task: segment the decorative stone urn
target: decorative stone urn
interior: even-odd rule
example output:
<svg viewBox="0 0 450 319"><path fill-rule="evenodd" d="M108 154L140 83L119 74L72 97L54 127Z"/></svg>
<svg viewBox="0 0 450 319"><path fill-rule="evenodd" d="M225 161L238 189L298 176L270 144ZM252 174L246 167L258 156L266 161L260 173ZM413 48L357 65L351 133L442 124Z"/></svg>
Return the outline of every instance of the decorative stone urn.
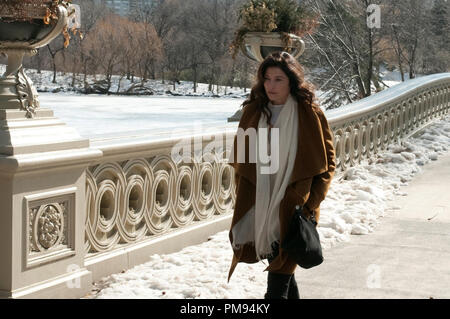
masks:
<svg viewBox="0 0 450 319"><path fill-rule="evenodd" d="M285 46L282 38L282 34L277 32L249 32L244 36L244 40L241 46L241 50L245 56L254 61L261 62L269 55L273 52L278 51L283 51ZM287 51L297 59L305 50L305 43L301 38L293 34L288 34L291 42L288 46ZM240 109L227 119L228 122L233 122L240 121L242 114L242 110Z"/></svg>
<svg viewBox="0 0 450 319"><path fill-rule="evenodd" d="M267 56L276 51L283 51L285 45L282 39L282 34L277 32L249 32L245 34L243 44L241 45L241 49L245 56L255 61L262 62ZM301 38L293 34L288 34L291 43L288 46L287 51L297 59L305 50L305 43Z"/></svg>
<svg viewBox="0 0 450 319"><path fill-rule="evenodd" d="M54 116L53 110L40 107L35 87L23 71L22 62L24 56L30 56L36 53L36 49L49 43L67 26L68 14L65 5L58 5L51 25L43 24L46 10L52 1L40 0L24 2L14 1L22 9L9 15L2 6L8 2L0 2L0 52L8 57L6 72L0 77L0 257L0 298L66 298L83 296L90 290L92 275L84 266L84 257L86 168L103 153L99 150L90 148L89 140L80 136L78 132ZM16 20L15 13L20 12L30 19L18 22L5 22L4 16Z"/></svg>
<svg viewBox="0 0 450 319"><path fill-rule="evenodd" d="M7 22L0 20L0 53L8 56L8 61L6 71L0 78L0 104L2 109L7 109L26 110L26 117L32 117L39 106L37 92L32 82L24 72L22 66L22 61L25 56L31 56L37 53L36 49L44 46L49 43L62 32L68 21L68 16L66 8L61 5L56 8L57 14L57 21L54 25L45 24L43 20L46 14L47 7L52 1L37 1L37 5L33 7L28 4L25 5L28 21L21 21ZM13 13L0 6L0 16L3 18L17 18Z"/></svg>

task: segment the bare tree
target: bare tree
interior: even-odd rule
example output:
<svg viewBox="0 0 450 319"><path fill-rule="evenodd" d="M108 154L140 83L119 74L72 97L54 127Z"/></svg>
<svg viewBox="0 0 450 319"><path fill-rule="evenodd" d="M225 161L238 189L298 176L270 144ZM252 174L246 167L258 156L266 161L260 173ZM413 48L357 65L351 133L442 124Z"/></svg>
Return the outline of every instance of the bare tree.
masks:
<svg viewBox="0 0 450 319"><path fill-rule="evenodd" d="M155 31L163 46L163 50L166 50L166 46L173 46L169 39L175 31L176 28L179 23L179 16L181 12L181 6L182 2L179 0L160 0L154 2L141 4L138 11L133 13L133 18L134 18L145 23L153 25ZM148 61L145 65L145 73L149 73L150 70L154 77L155 69L154 61ZM160 62L160 70L162 79L164 84L165 75L164 73L168 66L167 63L167 59ZM166 57L165 53L162 57Z"/></svg>
<svg viewBox="0 0 450 319"><path fill-rule="evenodd" d="M89 38L91 33L94 29L98 21L104 18L106 15L111 13L106 7L104 3L95 1L73 1L81 7L81 27L80 31L83 37L75 37L75 41L69 47L69 51L72 52L72 58L78 67L74 66L73 75L73 83L75 76L74 72L79 72L83 73L83 79L84 87L86 90L88 86L87 75L91 73L95 74L96 70L96 63L92 63L90 55L86 53L90 50L85 47L85 41Z"/></svg>
<svg viewBox="0 0 450 319"><path fill-rule="evenodd" d="M191 24L190 29L200 41L201 48L205 56L203 62L205 66L203 78L209 83L209 90L213 92L213 85L218 86L221 79L218 77L229 70L222 67L224 58L231 59L228 49L230 43L231 43L234 30L237 19L236 1L232 0L191 0L191 6L195 6L195 10L191 10L190 15Z"/></svg>
<svg viewBox="0 0 450 319"><path fill-rule="evenodd" d="M142 22L138 25L138 29L136 39L139 44L136 45L135 48L139 48L135 53L135 58L138 63L137 64L138 69L137 70L141 77L142 86L146 80L150 76L155 79L155 65L160 63L163 58L163 46L160 38L159 38L153 25L149 23Z"/></svg>
<svg viewBox="0 0 450 319"><path fill-rule="evenodd" d="M56 60L56 55L63 50L65 49L64 44L59 41L54 41L46 45L47 48L51 58L51 61L53 69L53 76L52 83L57 83L56 80L57 67ZM64 41L60 35L57 39Z"/></svg>
<svg viewBox="0 0 450 319"><path fill-rule="evenodd" d="M419 61L423 52L423 44L426 40L426 36L428 32L426 25L430 19L430 9L426 2L417 0L407 0L405 1L395 1L390 3L388 7L392 15L385 17L392 29L391 36L392 44L396 54L398 66L400 70L402 81L406 80L404 76L405 70L404 64L408 65L409 75L409 79L416 78L417 69L419 65Z"/></svg>
<svg viewBox="0 0 450 319"><path fill-rule="evenodd" d="M101 20L97 22L95 29L92 31L91 35L85 42L85 53L90 59L96 63L105 77L106 82L105 93L109 94L112 82L111 81L115 71L122 67L121 59L126 53L126 34L125 29L128 22L127 19L114 14L110 14Z"/></svg>
<svg viewBox="0 0 450 319"><path fill-rule="evenodd" d="M56 71L72 72L72 86L75 86L77 74L84 74L83 82L86 90L90 85L87 80L88 74L103 74L106 78L105 92L110 92L112 74L134 80L135 75L140 76L142 87L149 78L171 79L175 89L177 81L186 80L193 81L193 90L197 91L197 82L209 83L209 90L217 93L221 85L250 87L258 64L239 54L236 60L232 60L229 49L237 24L238 7L247 0L163 0L145 2L130 16L124 17L111 14L102 1L89 1L73 0L81 6L83 39L73 35L69 46L66 50L59 39L46 48L41 49L39 56L25 62L39 69L52 69L56 81ZM403 78L413 78L421 73L446 72L450 66L449 14L450 10L450 0L404 0L400 1L376 0L301 0L320 16L320 24L315 34L305 37L307 49L300 59L305 68L314 71L308 73L314 83L326 96L324 103L326 108L334 108L370 95L383 89L381 66L398 67ZM368 26L367 19L370 14L367 9L370 4L378 4L381 9L381 29Z"/></svg>
<svg viewBox="0 0 450 319"><path fill-rule="evenodd" d="M380 60L378 56L387 49L380 45L383 38L383 31L368 24L367 20L370 13L367 9L370 3L382 5L382 1L355 0L338 1L330 0L310 0L309 4L320 17L318 31L308 37L308 42L312 47L313 51L319 53L320 57L314 57L314 64L320 66L320 71L313 74L314 81L320 84L320 89L329 92L325 102L326 108L335 108L346 102L351 103L355 100L372 95L372 85L379 87L378 78L376 71L379 67Z"/></svg>

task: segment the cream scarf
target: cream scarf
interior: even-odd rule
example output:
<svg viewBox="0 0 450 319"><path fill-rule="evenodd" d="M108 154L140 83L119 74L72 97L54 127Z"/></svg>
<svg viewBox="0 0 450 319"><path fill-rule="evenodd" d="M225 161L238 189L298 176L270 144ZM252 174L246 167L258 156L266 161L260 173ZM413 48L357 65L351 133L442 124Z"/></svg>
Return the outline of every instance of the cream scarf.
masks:
<svg viewBox="0 0 450 319"><path fill-rule="evenodd" d="M256 142L257 157L256 170L256 195L255 204L233 228L233 247L238 247L243 244L254 243L256 254L259 260L266 258L272 253L272 243L280 241L279 207L281 201L284 197L289 180L294 167L297 150L298 134L298 113L296 101L290 94L272 129L271 138L275 144L271 145L268 136L267 117L262 113L259 121ZM269 163L267 155L271 157ZM272 150L271 155L267 150ZM277 139L277 128L279 135Z"/></svg>

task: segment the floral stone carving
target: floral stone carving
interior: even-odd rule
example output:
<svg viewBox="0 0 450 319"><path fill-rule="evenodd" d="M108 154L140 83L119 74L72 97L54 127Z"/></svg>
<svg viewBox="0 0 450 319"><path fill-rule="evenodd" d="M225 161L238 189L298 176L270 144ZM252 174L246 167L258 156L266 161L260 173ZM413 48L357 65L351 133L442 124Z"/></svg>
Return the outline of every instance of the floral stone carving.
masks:
<svg viewBox="0 0 450 319"><path fill-rule="evenodd" d="M48 250L61 244L66 244L67 221L66 210L66 201L61 203L53 203L34 208L30 210L30 231L29 235L30 245L30 252L43 252Z"/></svg>

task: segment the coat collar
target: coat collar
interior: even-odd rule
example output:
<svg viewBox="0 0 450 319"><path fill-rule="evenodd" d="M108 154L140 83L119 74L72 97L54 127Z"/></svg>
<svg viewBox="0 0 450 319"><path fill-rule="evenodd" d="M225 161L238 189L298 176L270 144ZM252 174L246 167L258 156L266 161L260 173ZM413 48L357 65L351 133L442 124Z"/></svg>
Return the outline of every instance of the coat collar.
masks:
<svg viewBox="0 0 450 319"><path fill-rule="evenodd" d="M294 166L289 183L290 184L294 183L299 180L311 177L322 173L327 170L327 162L326 151L322 129L319 119L313 108L302 103L298 103L298 134L299 134L296 157ZM239 126L245 130L251 128L257 129L260 117L262 113L254 106L248 105L244 109ZM235 168L235 172L249 180L252 184L256 186L256 163L234 163L231 165ZM234 149L236 149L236 136L234 142ZM246 153L248 150L248 143L246 143Z"/></svg>

